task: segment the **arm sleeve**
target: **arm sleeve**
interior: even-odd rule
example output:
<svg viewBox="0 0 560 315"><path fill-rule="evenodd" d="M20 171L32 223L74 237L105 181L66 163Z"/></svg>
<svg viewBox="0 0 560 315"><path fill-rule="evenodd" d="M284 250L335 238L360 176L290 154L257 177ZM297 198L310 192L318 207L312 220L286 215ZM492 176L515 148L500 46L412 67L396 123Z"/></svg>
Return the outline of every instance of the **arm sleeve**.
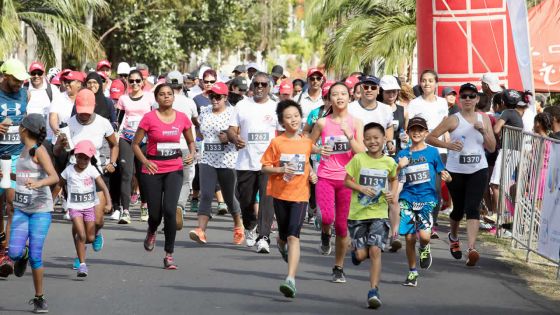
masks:
<svg viewBox="0 0 560 315"><path fill-rule="evenodd" d="M61 176L64 180L68 181L68 167L73 167L73 165L69 165L71 166L66 167L62 173L61 172Z"/></svg>

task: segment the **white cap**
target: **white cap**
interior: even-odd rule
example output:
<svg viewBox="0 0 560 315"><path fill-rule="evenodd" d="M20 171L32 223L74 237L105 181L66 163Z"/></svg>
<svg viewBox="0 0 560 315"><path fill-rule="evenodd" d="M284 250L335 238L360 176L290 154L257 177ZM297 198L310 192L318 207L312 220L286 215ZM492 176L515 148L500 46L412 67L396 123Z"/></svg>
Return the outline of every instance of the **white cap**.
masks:
<svg viewBox="0 0 560 315"><path fill-rule="evenodd" d="M260 69L258 65L259 64L252 62L254 63L250 63L247 65L247 69L252 68L257 69L255 70L260 71Z"/></svg>
<svg viewBox="0 0 560 315"><path fill-rule="evenodd" d="M502 91L502 89L499 84L499 80L498 76L492 73L488 72L483 75L481 79L481 82L483 82L487 84L492 92L496 93Z"/></svg>
<svg viewBox="0 0 560 315"><path fill-rule="evenodd" d="M118 65L117 70L117 74L126 74L128 75L130 73L131 69L128 63L124 62L120 62Z"/></svg>
<svg viewBox="0 0 560 315"><path fill-rule="evenodd" d="M399 90L401 89L395 77L390 75L385 75L381 78L379 86L385 91L394 90Z"/></svg>

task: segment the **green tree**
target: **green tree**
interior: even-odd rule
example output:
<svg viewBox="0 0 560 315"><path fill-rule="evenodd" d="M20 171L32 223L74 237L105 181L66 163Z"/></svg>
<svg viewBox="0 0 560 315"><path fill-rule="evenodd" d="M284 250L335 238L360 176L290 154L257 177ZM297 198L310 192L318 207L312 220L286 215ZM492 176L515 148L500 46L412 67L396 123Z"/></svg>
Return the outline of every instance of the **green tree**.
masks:
<svg viewBox="0 0 560 315"><path fill-rule="evenodd" d="M52 42L46 33L51 29L60 39L65 50L71 52L80 59L97 58L103 54L103 49L90 29L84 24L86 16L91 13L104 13L108 7L104 0L28 0L24 1L4 0L0 2L0 57L5 57L14 52L23 42L20 25L23 23L31 28L37 39L37 52L39 59L48 64L55 64L55 55Z"/></svg>

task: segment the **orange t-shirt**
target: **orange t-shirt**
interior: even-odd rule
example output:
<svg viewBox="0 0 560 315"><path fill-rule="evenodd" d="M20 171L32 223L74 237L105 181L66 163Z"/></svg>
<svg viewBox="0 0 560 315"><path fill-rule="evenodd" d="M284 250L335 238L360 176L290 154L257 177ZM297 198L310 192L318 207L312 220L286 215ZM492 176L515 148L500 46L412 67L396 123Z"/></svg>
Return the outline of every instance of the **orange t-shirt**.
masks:
<svg viewBox="0 0 560 315"><path fill-rule="evenodd" d="M302 202L307 202L310 196L309 187L309 180L310 166L309 161L312 148L312 144L311 140L305 137L301 137L290 139L284 135L280 135L272 140L261 160L262 166L267 166L278 167L293 160L298 160L298 171L288 183L283 178L284 174L270 174L267 186L267 194L275 198L287 201Z"/></svg>

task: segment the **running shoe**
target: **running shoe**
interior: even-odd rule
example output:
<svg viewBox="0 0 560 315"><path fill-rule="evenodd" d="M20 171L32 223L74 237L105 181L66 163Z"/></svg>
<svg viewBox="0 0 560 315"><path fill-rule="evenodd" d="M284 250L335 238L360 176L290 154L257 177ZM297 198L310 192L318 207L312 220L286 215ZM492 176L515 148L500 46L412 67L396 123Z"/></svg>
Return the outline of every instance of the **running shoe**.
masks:
<svg viewBox="0 0 560 315"><path fill-rule="evenodd" d="M79 266L77 273L77 277L87 277L88 273L88 269L86 263L81 263Z"/></svg>
<svg viewBox="0 0 560 315"><path fill-rule="evenodd" d="M190 204L190 212L198 212L199 208L199 200L196 198L192 198Z"/></svg>
<svg viewBox="0 0 560 315"><path fill-rule="evenodd" d="M207 242L205 232L201 230L203 229L197 228L193 230L192 229L189 233L189 236L191 240L195 241L200 244L206 244Z"/></svg>
<svg viewBox="0 0 560 315"><path fill-rule="evenodd" d="M294 298L296 294L296 289L295 284L293 281L289 280L285 280L280 286L279 289L282 294L284 294L285 297Z"/></svg>
<svg viewBox="0 0 560 315"><path fill-rule="evenodd" d="M252 229L248 230L246 228L245 233L245 238L247 247L253 247L256 243L257 234L256 231L257 227L256 226Z"/></svg>
<svg viewBox="0 0 560 315"><path fill-rule="evenodd" d="M409 272L406 279L402 284L404 286L416 287L417 285L418 272L413 271L409 271Z"/></svg>
<svg viewBox="0 0 560 315"><path fill-rule="evenodd" d="M130 203L133 205L137 205L139 201L139 194L135 193L131 195L131 199Z"/></svg>
<svg viewBox="0 0 560 315"><path fill-rule="evenodd" d="M14 264L12 260L6 255L0 257L0 277L5 278L7 277L14 272Z"/></svg>
<svg viewBox="0 0 560 315"><path fill-rule="evenodd" d="M283 246L281 246L277 239L277 246L278 250L280 253L283 259L287 264L288 262L288 250L286 242Z"/></svg>
<svg viewBox="0 0 560 315"><path fill-rule="evenodd" d="M173 257L168 255L169 256L165 256L163 262L164 260L164 269L171 270L175 270L177 269L177 265L175 263Z"/></svg>
<svg viewBox="0 0 560 315"><path fill-rule="evenodd" d="M131 219L130 214L128 210L123 210L123 211L118 222L118 224L129 224L131 223Z"/></svg>
<svg viewBox="0 0 560 315"><path fill-rule="evenodd" d="M156 237L156 233L150 233L148 229L144 243L144 247L146 251L153 251L154 247L155 247Z"/></svg>
<svg viewBox="0 0 560 315"><path fill-rule="evenodd" d="M335 265L332 270L332 282L337 283L346 283L345 274L342 267L338 266Z"/></svg>
<svg viewBox="0 0 560 315"><path fill-rule="evenodd" d="M217 212L218 215L222 215L222 216L227 214L228 213L228 209L227 205L223 202L219 202L217 208L218 211Z"/></svg>
<svg viewBox="0 0 560 315"><path fill-rule="evenodd" d="M428 245L427 245L423 248L418 248L420 260L420 267L423 269L429 269L432 263L432 257L430 247L429 243Z"/></svg>
<svg viewBox="0 0 560 315"><path fill-rule="evenodd" d="M110 217L111 220L115 221L119 221L121 216L121 211L119 210L114 210L111 216Z"/></svg>
<svg viewBox="0 0 560 315"><path fill-rule="evenodd" d="M245 239L244 232L244 228L242 227L235 227L233 233L233 244L237 245L241 245Z"/></svg>
<svg viewBox="0 0 560 315"><path fill-rule="evenodd" d="M379 291L377 288L373 288L369 290L368 295L368 308L375 309L379 308L382 304L381 300L380 299Z"/></svg>
<svg viewBox="0 0 560 315"><path fill-rule="evenodd" d="M33 312L36 313L48 313L48 306L45 298L44 297L44 296L39 297L35 296L34 298L30 300L28 304L30 305L34 305L34 309Z"/></svg>
<svg viewBox="0 0 560 315"><path fill-rule="evenodd" d="M351 260L353 264L357 266L361 264L361 261L357 259L356 255L356 251L354 250L352 250L351 253Z"/></svg>
<svg viewBox="0 0 560 315"><path fill-rule="evenodd" d="M268 238L267 236L264 236L258 240L257 243L257 247L256 252L258 253L265 254L269 254L270 252L270 248Z"/></svg>
<svg viewBox="0 0 560 315"><path fill-rule="evenodd" d="M322 219L320 211L317 211L314 222L314 227L316 231L321 231L322 227Z"/></svg>
<svg viewBox="0 0 560 315"><path fill-rule="evenodd" d="M63 217L64 220L71 221L71 219L69 211L65 211Z"/></svg>
<svg viewBox="0 0 560 315"><path fill-rule="evenodd" d="M80 262L79 258L76 257L73 262L73 264L72 269L74 270L78 270L79 268L81 263Z"/></svg>
<svg viewBox="0 0 560 315"><path fill-rule="evenodd" d="M435 227L435 225L432 229L431 237L429 238L434 239L438 239L440 238Z"/></svg>
<svg viewBox="0 0 560 315"><path fill-rule="evenodd" d="M181 206L177 206L176 209L176 230L178 231L182 230L184 222L183 217L183 209Z"/></svg>
<svg viewBox="0 0 560 315"><path fill-rule="evenodd" d="M448 234L448 238L450 242L450 250L451 254L454 258L458 260L462 258L462 253L460 247L460 243L458 239L455 241L454 242L451 238L451 234L449 232Z"/></svg>
<svg viewBox="0 0 560 315"><path fill-rule="evenodd" d="M330 241L331 237L331 235L323 233L321 233L321 243L320 250L321 254L326 256L329 255L330 255L332 249Z"/></svg>
<svg viewBox="0 0 560 315"><path fill-rule="evenodd" d="M469 249L468 252L467 258L466 265L471 267L476 265L477 261L479 260L480 256L476 249L472 248L473 249Z"/></svg>
<svg viewBox="0 0 560 315"><path fill-rule="evenodd" d="M97 252L101 250L103 248L104 244L104 240L103 236L99 231L98 233L95 237L94 241L92 243L92 247L95 252Z"/></svg>
<svg viewBox="0 0 560 315"><path fill-rule="evenodd" d="M400 249L402 248L402 243L398 237L395 238L391 237L390 248L389 247L389 252L396 252Z"/></svg>
<svg viewBox="0 0 560 315"><path fill-rule="evenodd" d="M147 208L143 207L141 207L140 212L140 221L143 222L147 222L149 217L148 210Z"/></svg>
<svg viewBox="0 0 560 315"><path fill-rule="evenodd" d="M25 252L19 260L15 261L14 266L14 275L17 277L22 277L25 273L26 269L29 258L28 252L29 254L29 248L26 246L24 250Z"/></svg>

